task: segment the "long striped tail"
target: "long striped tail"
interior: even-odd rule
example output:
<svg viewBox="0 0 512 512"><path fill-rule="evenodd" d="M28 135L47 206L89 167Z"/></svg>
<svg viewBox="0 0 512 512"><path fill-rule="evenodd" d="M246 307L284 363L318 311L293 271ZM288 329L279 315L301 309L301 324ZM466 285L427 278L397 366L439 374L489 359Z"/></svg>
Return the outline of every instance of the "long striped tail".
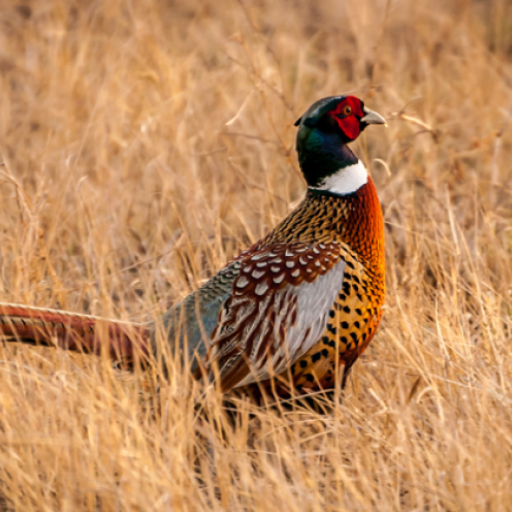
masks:
<svg viewBox="0 0 512 512"><path fill-rule="evenodd" d="M99 355L106 354L115 361L121 361L126 364L132 364L136 361L144 362L147 358L149 351L149 326L145 324L125 322L87 315L76 314L63 311L4 303L0 303L0 340L55 346L68 350Z"/></svg>

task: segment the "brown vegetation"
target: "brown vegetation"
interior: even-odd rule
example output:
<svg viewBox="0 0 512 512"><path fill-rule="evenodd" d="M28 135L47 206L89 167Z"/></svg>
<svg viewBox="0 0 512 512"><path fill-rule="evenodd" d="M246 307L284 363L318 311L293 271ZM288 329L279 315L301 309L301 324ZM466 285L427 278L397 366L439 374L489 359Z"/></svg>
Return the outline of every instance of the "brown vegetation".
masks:
<svg viewBox="0 0 512 512"><path fill-rule="evenodd" d="M241 249L257 239L286 215L305 190L295 156L293 122L314 99L351 90L388 119L389 130L368 129L355 147L377 182L387 222L388 307L374 343L357 364L344 398L329 415L246 408L239 427L223 436L193 410L195 402L219 413L219 397L196 386L177 368L161 389L156 408L151 374L119 372L98 358L12 345L0 347L0 489L7 507L17 510L159 511L182 510L334 511L347 510L512 510L512 320L512 199L509 181L512 175L512 9L507 0L346 0L306 1L191 0L3 1L0 18L0 300L142 321L155 317L204 281Z"/></svg>

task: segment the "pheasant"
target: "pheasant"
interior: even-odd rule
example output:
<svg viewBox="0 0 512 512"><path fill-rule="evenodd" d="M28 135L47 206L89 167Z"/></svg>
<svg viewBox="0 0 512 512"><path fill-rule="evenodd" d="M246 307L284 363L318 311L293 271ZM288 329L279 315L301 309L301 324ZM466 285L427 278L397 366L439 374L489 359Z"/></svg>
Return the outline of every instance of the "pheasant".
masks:
<svg viewBox="0 0 512 512"><path fill-rule="evenodd" d="M236 257L209 281L153 323L133 324L105 320L94 317L8 304L0 304L0 333L9 340L55 345L71 350L82 350L98 354L107 353L114 359L131 362L159 358L162 346L156 342L162 335L168 342L172 353L178 352L196 377L215 382L223 392L246 390L250 392L271 390L281 396L334 389L339 374L343 388L352 365L368 346L380 322L385 293L384 234L382 211L375 187L363 164L348 146L370 124L386 124L382 116L366 108L361 100L354 96L335 96L320 99L295 124L298 128L296 146L300 167L308 186L306 196L298 207L262 239Z"/></svg>

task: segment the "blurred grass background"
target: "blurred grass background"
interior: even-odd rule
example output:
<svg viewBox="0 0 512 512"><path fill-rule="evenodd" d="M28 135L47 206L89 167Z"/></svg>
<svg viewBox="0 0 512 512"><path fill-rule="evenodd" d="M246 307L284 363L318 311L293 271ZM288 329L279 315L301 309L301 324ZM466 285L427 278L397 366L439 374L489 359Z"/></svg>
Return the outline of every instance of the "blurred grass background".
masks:
<svg viewBox="0 0 512 512"><path fill-rule="evenodd" d="M193 411L197 399L218 412L219 397L194 387L178 370L161 390L156 413L150 394L139 392L144 374L124 375L98 359L12 345L0 348L0 490L6 510L120 511L223 510L300 511L383 510L512 510L512 362L511 180L512 163L512 2L505 0L333 0L322 1L148 0L3 0L0 19L0 300L142 321L152 319L194 289L243 248L272 228L305 193L295 155L293 122L318 98L350 91L388 119L389 129L369 128L354 146L376 182L385 211L388 291L385 317L373 344L356 365L344 400L327 417L305 412L285 414L247 407L240 426L225 437Z"/></svg>

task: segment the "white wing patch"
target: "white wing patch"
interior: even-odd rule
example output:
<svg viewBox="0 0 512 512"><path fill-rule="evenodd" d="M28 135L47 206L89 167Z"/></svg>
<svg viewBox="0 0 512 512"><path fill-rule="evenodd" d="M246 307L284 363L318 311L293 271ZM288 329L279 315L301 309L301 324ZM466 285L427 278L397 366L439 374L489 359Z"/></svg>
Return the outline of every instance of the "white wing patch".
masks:
<svg viewBox="0 0 512 512"><path fill-rule="evenodd" d="M341 259L327 274L319 276L313 283L303 282L297 286L288 285L274 294L274 305L279 308L273 328L273 337L275 341L279 340L279 332L283 322L286 329L286 336L284 347L279 347L270 361L266 361L262 367L253 367L251 373L238 383L234 387L242 387L257 381L265 380L276 374L282 373L290 365L308 351L313 345L319 341L327 326L328 316L337 295L342 287L346 263ZM259 339L263 339L266 331L271 326L259 324L260 332ZM268 305L260 303L261 314L265 313ZM296 314L292 316L290 305L295 304ZM256 342L253 349L253 354L257 353L259 346ZM295 324L292 321L292 317L296 318Z"/></svg>

